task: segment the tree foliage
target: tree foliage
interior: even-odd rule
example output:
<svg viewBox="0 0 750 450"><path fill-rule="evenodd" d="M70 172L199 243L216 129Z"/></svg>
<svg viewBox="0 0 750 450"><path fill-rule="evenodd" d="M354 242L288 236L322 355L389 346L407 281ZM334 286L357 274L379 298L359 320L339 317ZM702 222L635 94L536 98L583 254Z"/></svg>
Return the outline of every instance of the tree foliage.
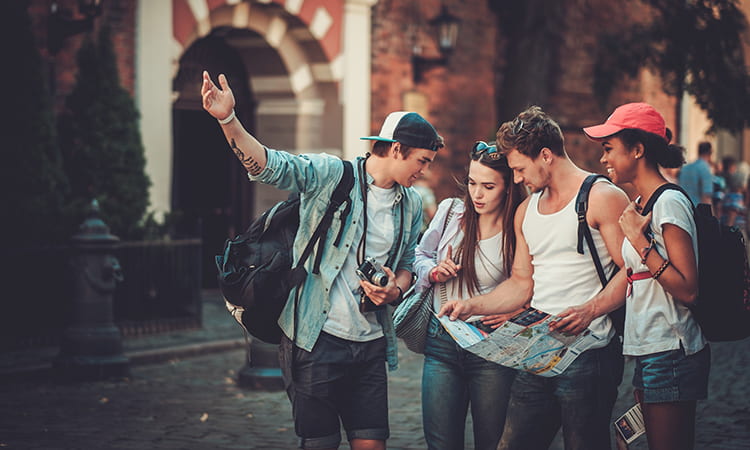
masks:
<svg viewBox="0 0 750 450"><path fill-rule="evenodd" d="M737 133L750 124L750 78L743 51L743 33L747 27L746 18L734 0L639 0L654 10L653 18L649 23L636 24L624 31L603 35L595 69L594 90L601 101L605 102L617 82L625 76L636 76L641 68L649 68L662 77L666 93L680 97L684 91L693 96L698 104L706 113L715 128L723 128Z"/></svg>
<svg viewBox="0 0 750 450"><path fill-rule="evenodd" d="M516 114L532 104L547 106L556 88L556 76L559 72L560 62L560 44L563 39L566 2L557 0L488 0L488 7L498 16L498 30L506 42L504 48L504 65L499 69L502 74L498 88L497 108L500 122L512 119Z"/></svg>
<svg viewBox="0 0 750 450"><path fill-rule="evenodd" d="M64 239L65 227L61 227L68 184L64 173L58 144L54 113L46 75L48 71L36 46L29 15L27 1L0 1L0 53L7 65L2 72L3 96L5 113L2 120L3 160L0 164L0 203L3 213L1 238L3 247L12 247L51 243Z"/></svg>
<svg viewBox="0 0 750 450"><path fill-rule="evenodd" d="M71 182L73 205L81 212L94 197L100 202L103 220L109 225L113 233L123 238L140 237L140 224L149 205L148 192L150 181L145 172L145 157L138 124L138 112L130 95L120 84L117 64L109 29L103 26L97 40L88 38L81 47L77 56L79 71L74 89L66 100L67 111L64 123L64 150L65 166Z"/></svg>

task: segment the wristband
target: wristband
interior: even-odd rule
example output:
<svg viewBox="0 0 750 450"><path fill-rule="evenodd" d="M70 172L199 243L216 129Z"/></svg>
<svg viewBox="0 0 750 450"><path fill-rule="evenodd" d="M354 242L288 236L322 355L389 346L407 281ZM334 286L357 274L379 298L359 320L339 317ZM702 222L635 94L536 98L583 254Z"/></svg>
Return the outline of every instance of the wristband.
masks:
<svg viewBox="0 0 750 450"><path fill-rule="evenodd" d="M394 301L394 303L401 303L399 302L403 301L403 290L399 287L401 286L396 285L397 289L399 290L399 294L397 298Z"/></svg>
<svg viewBox="0 0 750 450"><path fill-rule="evenodd" d="M225 125L234 120L235 116L235 111L233 108L231 112L226 118L222 119L217 119L218 121L221 125Z"/></svg>

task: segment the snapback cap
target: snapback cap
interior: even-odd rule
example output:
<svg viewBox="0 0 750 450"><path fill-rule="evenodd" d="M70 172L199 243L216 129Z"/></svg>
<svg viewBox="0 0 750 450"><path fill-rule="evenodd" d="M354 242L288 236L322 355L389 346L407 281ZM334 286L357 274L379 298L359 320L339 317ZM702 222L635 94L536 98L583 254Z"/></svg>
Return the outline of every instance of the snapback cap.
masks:
<svg viewBox="0 0 750 450"><path fill-rule="evenodd" d="M438 135L434 127L420 115L414 112L399 111L390 113L385 120L378 135L359 138L363 140L370 140L390 142L398 142L408 147L419 148L437 151L440 146Z"/></svg>
<svg viewBox="0 0 750 450"><path fill-rule="evenodd" d="M666 125L663 116L652 106L646 103L627 103L616 108L603 124L583 128L584 133L590 138L595 140L604 138L612 135L624 129L639 129L662 137L665 141L669 141L666 134Z"/></svg>

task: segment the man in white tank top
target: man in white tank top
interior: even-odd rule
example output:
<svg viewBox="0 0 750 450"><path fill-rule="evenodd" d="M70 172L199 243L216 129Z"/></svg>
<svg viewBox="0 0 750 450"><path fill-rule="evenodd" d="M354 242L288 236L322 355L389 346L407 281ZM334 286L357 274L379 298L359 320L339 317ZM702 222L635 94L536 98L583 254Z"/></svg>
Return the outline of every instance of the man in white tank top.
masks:
<svg viewBox="0 0 750 450"><path fill-rule="evenodd" d="M511 277L489 293L464 301L450 301L441 309L440 314L463 319L475 314L491 314L512 312L530 301L533 308L563 317L554 326L563 333L577 334L588 328L601 339L601 346L584 351L560 376L546 378L526 372L519 373L512 389L506 424L498 449L547 449L562 425L566 449L610 449L610 419L622 373L622 355L619 340L606 313L617 309L623 298L615 293L625 290L625 277L618 274L604 293L588 248L582 256L577 251L577 215L575 211L576 196L588 173L576 166L565 152L563 135L558 125L538 107L532 106L512 121L504 123L497 132L497 143L514 171L514 182L524 184L533 194L518 207L515 218L517 245ZM608 274L623 263L620 250L624 236L617 221L629 201L624 192L609 182L603 181L594 184L590 192L587 219L601 261Z"/></svg>

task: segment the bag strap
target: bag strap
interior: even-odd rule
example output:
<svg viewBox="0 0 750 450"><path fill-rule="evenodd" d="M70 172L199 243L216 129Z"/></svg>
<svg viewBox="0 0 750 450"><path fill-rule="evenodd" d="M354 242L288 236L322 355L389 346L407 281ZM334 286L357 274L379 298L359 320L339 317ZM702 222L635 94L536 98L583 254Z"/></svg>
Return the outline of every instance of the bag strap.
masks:
<svg viewBox="0 0 750 450"><path fill-rule="evenodd" d="M447 225L454 214L454 208L457 199L453 198L450 205L449 210L446 216L443 226L443 230L441 234L441 238L444 235L447 227ZM441 308L447 301L447 292L446 288L445 283L440 283L440 302Z"/></svg>
<svg viewBox="0 0 750 450"><path fill-rule="evenodd" d="M689 196L684 189L677 185L673 183L665 183L657 188L648 200L644 206L641 213L642 215L646 215L651 212L655 203L663 192L667 190L676 190L682 192L688 199L693 207L695 207L692 203Z"/></svg>
<svg viewBox="0 0 750 450"><path fill-rule="evenodd" d="M345 201L347 205L340 217L341 223L340 229L334 244L338 247L346 218L351 210L351 202L350 193L354 185L353 166L350 161L342 161L344 169L342 176L332 195L332 198L320 222L305 248L297 264L290 273L290 280L295 291L294 306L294 321L292 342L296 345L298 329L298 307L303 283L307 274L304 265L317 241L318 245L316 257L312 273L318 273L327 232L331 225L334 213Z"/></svg>
<svg viewBox="0 0 750 450"><path fill-rule="evenodd" d="M577 196L575 208L578 219L578 233L577 252L584 255L583 242L585 239L597 271L602 286L605 287L608 281L599 257L586 217L588 206L588 199L591 188L598 178L602 178L609 181L609 178L600 174L592 174L587 176L582 184Z"/></svg>
<svg viewBox="0 0 750 450"><path fill-rule="evenodd" d="M653 210L653 206L664 191L669 190L676 190L683 193L695 211L695 207L690 199L689 195L680 186L673 183L665 183L657 188L648 200L641 211L641 215L646 215ZM644 231L645 238L650 241L653 237L653 233L649 225Z"/></svg>
<svg viewBox="0 0 750 450"><path fill-rule="evenodd" d="M351 162L347 161L342 161L344 168L344 172L337 186L333 192L331 200L320 222L311 237L294 269L292 270L293 282L295 286L302 282L305 274L303 266L313 250L313 246L317 245L317 250L313 269L313 273L318 274L320 271L320 265L327 233L332 223L334 214L345 201L347 205L341 216L341 220L342 224L335 242L336 246L340 241L340 236L345 219L351 209L351 200L349 195L354 183L353 170Z"/></svg>

